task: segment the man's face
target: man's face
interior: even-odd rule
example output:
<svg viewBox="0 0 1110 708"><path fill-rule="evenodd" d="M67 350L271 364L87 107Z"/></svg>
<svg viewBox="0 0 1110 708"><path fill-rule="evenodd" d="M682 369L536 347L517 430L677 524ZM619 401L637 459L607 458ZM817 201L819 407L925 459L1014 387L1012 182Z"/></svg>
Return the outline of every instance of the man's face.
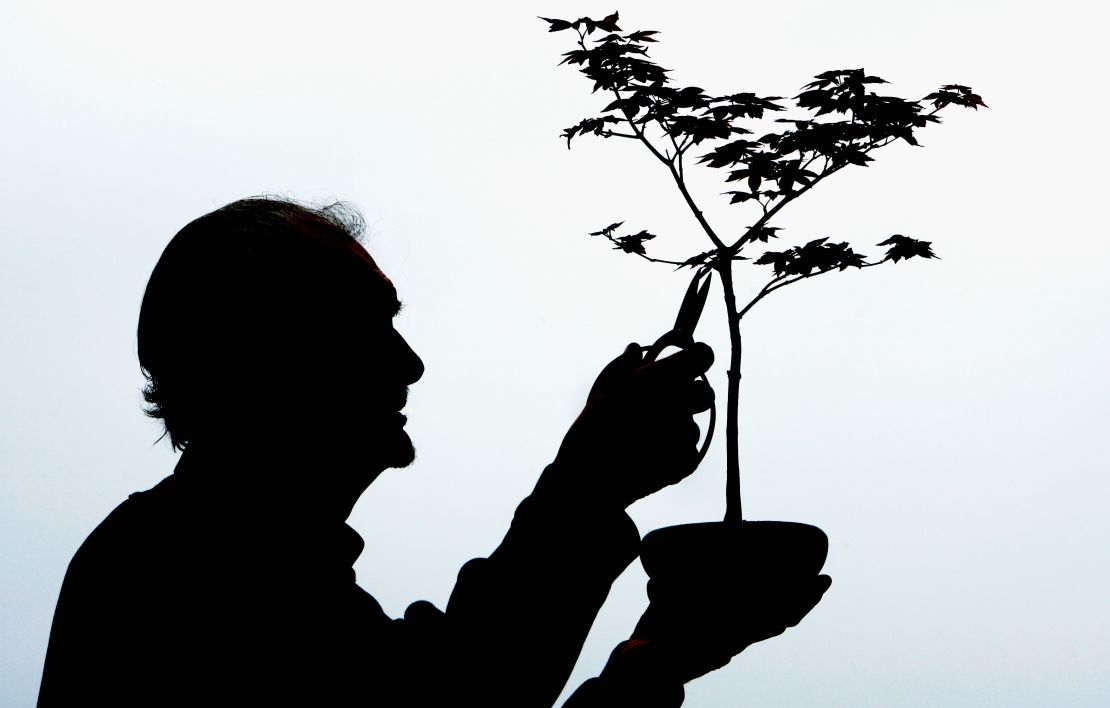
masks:
<svg viewBox="0 0 1110 708"><path fill-rule="evenodd" d="M411 440L404 428L407 419L401 412L407 401L409 385L419 380L424 370L423 362L393 325L402 307L394 286L377 268L367 278L369 288L365 309L360 313L356 305L353 314L356 322L348 355L355 366L355 379L349 392L356 396L350 402L350 416L359 426L353 435L356 448L365 442L376 448L382 463L389 467L404 467L414 461L415 453Z"/></svg>
<svg viewBox="0 0 1110 708"><path fill-rule="evenodd" d="M305 326L292 329L285 339L289 351L281 358L287 363L289 378L283 387L289 396L282 408L291 412L302 432L311 437L329 463L355 469L408 466L415 458L414 447L404 428L406 420L401 411L407 400L408 386L421 378L424 364L393 325L400 306L396 290L357 243L350 242L362 252L359 260L349 259L334 274L331 282L321 284L322 291L312 307L298 317Z"/></svg>

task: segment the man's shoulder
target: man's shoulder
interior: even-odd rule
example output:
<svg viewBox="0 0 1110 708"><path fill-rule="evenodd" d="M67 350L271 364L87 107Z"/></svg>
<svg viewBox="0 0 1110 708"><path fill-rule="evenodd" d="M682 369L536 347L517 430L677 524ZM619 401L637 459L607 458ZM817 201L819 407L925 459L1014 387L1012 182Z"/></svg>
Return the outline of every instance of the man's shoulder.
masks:
<svg viewBox="0 0 1110 708"><path fill-rule="evenodd" d="M166 531L171 528L179 512L171 475L150 489L132 494L107 515L93 530L77 550L71 563L68 575L85 571L98 573L102 571L124 567L133 567L136 561L149 554L165 541Z"/></svg>
<svg viewBox="0 0 1110 708"><path fill-rule="evenodd" d="M137 526L158 525L167 523L174 514L179 503L174 476L170 475L149 489L132 493L111 512L98 526L90 537L100 535L109 537L126 531Z"/></svg>
<svg viewBox="0 0 1110 708"><path fill-rule="evenodd" d="M116 507L89 535L75 553L65 573L55 617L51 643L67 644L110 631L122 636L129 617L143 614L154 599L154 589L165 585L164 562L159 552L160 541L172 513L172 499L166 499L164 482L149 490L132 495Z"/></svg>

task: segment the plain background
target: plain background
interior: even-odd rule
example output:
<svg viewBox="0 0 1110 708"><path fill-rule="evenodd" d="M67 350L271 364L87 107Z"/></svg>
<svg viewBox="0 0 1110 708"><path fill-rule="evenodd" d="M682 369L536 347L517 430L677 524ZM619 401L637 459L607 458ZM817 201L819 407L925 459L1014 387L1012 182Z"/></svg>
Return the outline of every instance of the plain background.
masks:
<svg viewBox="0 0 1110 708"><path fill-rule="evenodd" d="M92 528L131 491L150 487L171 471L176 458L141 411L134 328L146 278L167 240L190 219L240 197L271 192L307 200L348 199L366 214L370 248L408 303L397 324L428 365L407 409L419 459L410 469L389 471L370 489L351 519L368 544L356 567L361 583L394 615L419 597L443 605L462 562L492 550L576 414L597 370L631 341L650 341L669 326L687 277L612 250L585 233L617 220L662 234L651 246L662 257L686 257L705 246L663 168L632 142L583 137L570 152L557 134L606 103L575 70L556 66L573 36L549 33L536 16L601 17L615 8L582 3L161 3L5 3L0 10L0 236L1 408L0 417L0 705L31 705L36 695L54 603L69 557ZM622 28L661 30L653 56L677 81L710 91L792 95L818 71L862 67L891 81L888 92L916 99L943 83L970 83L991 107L978 113L954 108L920 136L925 147L891 146L869 168L846 171L783 213L784 241L847 240L865 250L895 232L931 240L941 258L826 276L775 294L747 317L741 428L743 483L748 518L810 521L829 533L831 590L805 623L687 687L689 706L1094 706L1110 704L1107 430L1105 175L1105 11L1093 2L852 1L775 3L641 2L623 9ZM723 512L723 451L719 442L695 477L631 509L642 532L674 523L718 519ZM579 662L571 687L597 672L645 606L644 576L637 562L616 584ZM698 199L723 233L736 232L755 217L721 198L718 172L693 178ZM699 333L725 358L724 328L717 290ZM763 271L741 268L746 288L759 287ZM723 392L723 366L710 373Z"/></svg>

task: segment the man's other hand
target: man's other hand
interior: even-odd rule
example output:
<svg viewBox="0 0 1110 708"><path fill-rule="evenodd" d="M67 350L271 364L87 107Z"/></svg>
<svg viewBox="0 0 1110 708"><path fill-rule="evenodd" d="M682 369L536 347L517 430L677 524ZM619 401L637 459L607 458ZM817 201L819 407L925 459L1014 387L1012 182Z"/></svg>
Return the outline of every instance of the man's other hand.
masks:
<svg viewBox="0 0 1110 708"><path fill-rule="evenodd" d="M632 635L633 639L624 648L624 661L633 661L641 671L662 672L669 681L684 683L722 667L751 644L778 636L801 621L820 601L832 583L829 575L767 576L694 587L680 581L668 587L653 578L649 583L648 592L651 602ZM631 655L643 653L642 660Z"/></svg>

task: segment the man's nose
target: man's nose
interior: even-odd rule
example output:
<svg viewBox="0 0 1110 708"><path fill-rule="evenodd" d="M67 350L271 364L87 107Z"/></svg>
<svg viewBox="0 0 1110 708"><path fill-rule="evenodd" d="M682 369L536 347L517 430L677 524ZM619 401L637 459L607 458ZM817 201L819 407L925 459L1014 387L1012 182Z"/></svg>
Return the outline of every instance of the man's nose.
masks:
<svg viewBox="0 0 1110 708"><path fill-rule="evenodd" d="M425 370L424 363L408 343L402 336L398 335L402 349L401 355L402 365L402 371L406 384L414 383L421 378Z"/></svg>

